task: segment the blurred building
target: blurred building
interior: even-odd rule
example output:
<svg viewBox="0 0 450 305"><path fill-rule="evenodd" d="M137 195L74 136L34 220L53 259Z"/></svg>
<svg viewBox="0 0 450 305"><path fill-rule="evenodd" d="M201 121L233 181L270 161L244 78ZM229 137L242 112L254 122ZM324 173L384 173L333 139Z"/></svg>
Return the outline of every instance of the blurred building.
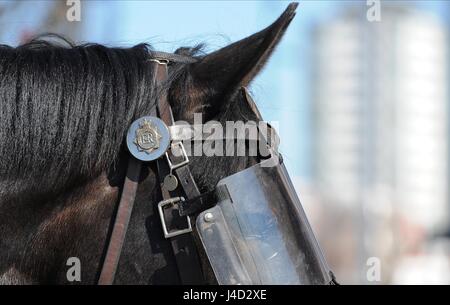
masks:
<svg viewBox="0 0 450 305"><path fill-rule="evenodd" d="M366 18L366 6L350 8L340 16L318 26L315 32L314 155L314 182L329 215L329 228L324 233L332 240L327 252L335 254L329 260L338 267L337 273L350 282L366 282L366 262L369 257L378 257L381 261L382 282L391 282L402 258L412 255L423 255L431 236L445 229L449 222L448 185L448 85L448 37L446 26L433 16L405 5L392 6L383 4L380 22L369 22Z"/></svg>

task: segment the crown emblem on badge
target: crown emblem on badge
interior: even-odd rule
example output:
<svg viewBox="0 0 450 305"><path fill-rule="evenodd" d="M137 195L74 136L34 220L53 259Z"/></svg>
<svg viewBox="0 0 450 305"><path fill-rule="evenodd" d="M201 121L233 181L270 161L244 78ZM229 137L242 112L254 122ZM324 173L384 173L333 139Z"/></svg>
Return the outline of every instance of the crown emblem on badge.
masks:
<svg viewBox="0 0 450 305"><path fill-rule="evenodd" d="M154 150L158 149L160 145L160 141L162 137L157 128L150 120L144 119L142 123L139 124L139 128L136 130L136 134L134 142L136 145L139 151L142 151L148 154L152 153Z"/></svg>

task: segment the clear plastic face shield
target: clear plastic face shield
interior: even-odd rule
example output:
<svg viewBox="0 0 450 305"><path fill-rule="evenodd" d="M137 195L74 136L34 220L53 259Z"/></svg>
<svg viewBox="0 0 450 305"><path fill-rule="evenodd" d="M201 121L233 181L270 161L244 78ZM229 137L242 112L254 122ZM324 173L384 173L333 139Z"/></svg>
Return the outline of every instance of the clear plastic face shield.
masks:
<svg viewBox="0 0 450 305"><path fill-rule="evenodd" d="M203 211L196 220L197 230L219 285L223 285L310 284L329 284L333 282L332 275L326 263L286 169L277 152L273 151L271 157L249 168L221 180L216 187L217 204L213 208ZM254 103L248 95L249 103Z"/></svg>

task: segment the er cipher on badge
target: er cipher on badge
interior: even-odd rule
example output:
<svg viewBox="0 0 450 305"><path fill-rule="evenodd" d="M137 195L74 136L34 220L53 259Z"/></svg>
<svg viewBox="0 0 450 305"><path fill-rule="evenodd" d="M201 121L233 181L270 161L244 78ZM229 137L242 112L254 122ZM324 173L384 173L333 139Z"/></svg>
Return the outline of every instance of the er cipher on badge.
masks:
<svg viewBox="0 0 450 305"><path fill-rule="evenodd" d="M144 161L152 161L161 157L167 150L170 144L170 134L168 128L162 120L158 118L150 116L146 116L134 121L130 127L127 134L127 147L132 155L139 160Z"/></svg>

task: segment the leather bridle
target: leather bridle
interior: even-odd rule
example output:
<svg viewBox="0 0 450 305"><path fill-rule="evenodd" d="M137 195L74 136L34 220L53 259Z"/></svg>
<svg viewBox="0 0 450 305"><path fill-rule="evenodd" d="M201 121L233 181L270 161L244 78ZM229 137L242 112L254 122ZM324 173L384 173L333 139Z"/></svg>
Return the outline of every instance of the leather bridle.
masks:
<svg viewBox="0 0 450 305"><path fill-rule="evenodd" d="M192 285L205 283L198 253L193 234L189 234L192 230L189 205L200 206L205 202L204 197L200 192L188 166L189 161L181 141L173 141L164 158L155 159L157 167L157 174L163 199L158 206L165 237L170 240L182 284L188 284ZM124 184L111 235L109 241L98 282L99 285L109 285L113 284L123 246L137 191L142 162L130 155ZM158 87L168 79L168 64L173 63L194 63L196 59L182 55L159 52L152 52L150 61L154 62L155 74L155 84ZM157 107L148 115L158 117L169 127L174 125L172 110L167 98L167 92L163 92L157 102ZM172 183L165 183L165 179L172 179Z"/></svg>

